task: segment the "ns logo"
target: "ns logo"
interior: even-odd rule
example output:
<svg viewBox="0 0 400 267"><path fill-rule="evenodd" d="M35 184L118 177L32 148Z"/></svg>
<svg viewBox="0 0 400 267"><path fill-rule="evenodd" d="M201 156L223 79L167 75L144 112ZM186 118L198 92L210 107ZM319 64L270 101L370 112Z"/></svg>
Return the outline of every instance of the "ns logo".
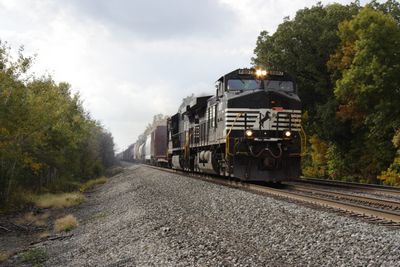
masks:
<svg viewBox="0 0 400 267"><path fill-rule="evenodd" d="M264 128L264 124L265 122L270 120L276 117L276 113L272 113L269 111L267 109L264 115L260 112L259 115L260 116L259 119L259 125L260 129L263 128Z"/></svg>

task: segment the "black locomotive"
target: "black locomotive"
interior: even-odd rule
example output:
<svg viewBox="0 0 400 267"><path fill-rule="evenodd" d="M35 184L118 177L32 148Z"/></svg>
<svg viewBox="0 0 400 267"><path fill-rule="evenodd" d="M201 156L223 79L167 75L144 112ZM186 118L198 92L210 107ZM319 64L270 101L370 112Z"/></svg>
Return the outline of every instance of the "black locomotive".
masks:
<svg viewBox="0 0 400 267"><path fill-rule="evenodd" d="M294 80L283 72L257 69L238 69L221 77L216 83L216 94L211 96L196 97L169 120L170 145L169 150L172 168L231 176L244 180L261 181L271 181L275 182L297 178L300 173L301 133L301 103L296 91Z"/></svg>
<svg viewBox="0 0 400 267"><path fill-rule="evenodd" d="M250 68L252 69L238 69L227 74L218 79L216 83L216 94L212 95L192 98L183 103L177 113L169 118L167 125L168 146L165 150L171 168L215 174L237 178L249 181L257 181L278 182L298 178L300 174L301 146L301 102L297 94L294 80L285 72Z"/></svg>

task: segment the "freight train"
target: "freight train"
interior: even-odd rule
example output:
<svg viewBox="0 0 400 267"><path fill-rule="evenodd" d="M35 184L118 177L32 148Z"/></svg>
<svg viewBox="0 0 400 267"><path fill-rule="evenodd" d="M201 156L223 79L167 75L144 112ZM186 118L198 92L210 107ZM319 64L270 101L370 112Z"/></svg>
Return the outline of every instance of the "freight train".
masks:
<svg viewBox="0 0 400 267"><path fill-rule="evenodd" d="M136 146L135 142L134 144L129 145L129 147L125 150L117 154L116 157L119 160L130 162L135 162L134 151Z"/></svg>
<svg viewBox="0 0 400 267"><path fill-rule="evenodd" d="M136 150L134 154L137 161L193 172L198 172L238 178L245 181L255 181L278 182L299 178L303 135L301 124L301 102L297 93L295 82L288 74L280 71L249 68L235 70L219 78L216 83L216 91L214 95L195 97L185 101L176 113L169 118L166 125L157 127Z"/></svg>

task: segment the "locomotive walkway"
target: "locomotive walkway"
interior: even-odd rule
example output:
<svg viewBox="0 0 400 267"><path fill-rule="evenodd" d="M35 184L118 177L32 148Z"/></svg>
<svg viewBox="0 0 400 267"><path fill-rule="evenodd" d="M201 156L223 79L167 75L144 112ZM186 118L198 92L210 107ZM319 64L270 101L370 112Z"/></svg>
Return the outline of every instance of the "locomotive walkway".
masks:
<svg viewBox="0 0 400 267"><path fill-rule="evenodd" d="M125 168L124 172L110 179L108 183L91 194L87 202L78 209L75 215L80 222L80 226L72 231L68 238L48 241L37 245L45 248L49 255L47 266L242 266L383 266L400 266L399 246L400 242L400 231L344 216L322 209L315 209L260 195L157 170L143 165L132 165Z"/></svg>

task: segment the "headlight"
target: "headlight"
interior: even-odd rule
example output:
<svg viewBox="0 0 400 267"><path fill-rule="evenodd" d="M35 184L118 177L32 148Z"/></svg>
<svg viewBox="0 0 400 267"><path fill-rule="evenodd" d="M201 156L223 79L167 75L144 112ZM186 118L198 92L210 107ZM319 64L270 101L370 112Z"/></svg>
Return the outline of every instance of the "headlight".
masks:
<svg viewBox="0 0 400 267"><path fill-rule="evenodd" d="M247 129L245 132L246 137L252 137L253 135L253 131L251 129Z"/></svg>
<svg viewBox="0 0 400 267"><path fill-rule="evenodd" d="M267 71L265 71L267 70L257 69L255 73L257 77L258 76L266 76L267 75Z"/></svg>
<svg viewBox="0 0 400 267"><path fill-rule="evenodd" d="M284 136L288 138L291 137L291 132L289 131L285 131L284 134Z"/></svg>

